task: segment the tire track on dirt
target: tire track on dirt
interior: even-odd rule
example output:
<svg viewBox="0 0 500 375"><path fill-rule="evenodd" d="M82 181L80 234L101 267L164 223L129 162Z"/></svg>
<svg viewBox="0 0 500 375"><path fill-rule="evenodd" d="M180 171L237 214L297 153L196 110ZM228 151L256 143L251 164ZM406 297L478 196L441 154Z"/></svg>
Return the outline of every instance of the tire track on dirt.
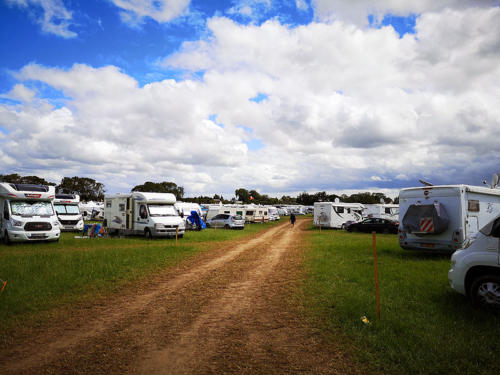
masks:
<svg viewBox="0 0 500 375"><path fill-rule="evenodd" d="M239 245L221 255L195 266L187 271L173 277L169 277L140 295L127 296L114 302L111 306L98 306L89 312L90 318L84 322L75 326L69 325L62 327L58 326L44 335L24 343L23 347L18 347L1 354L0 358L9 358L9 361L0 361L0 373L34 373L29 370L42 367L55 361L60 357L74 353L74 348L101 336L108 332L117 331L127 319L144 311L150 304L161 296L171 295L190 284L199 280L208 274L217 270L243 253L263 242L268 242L282 227L275 227L261 233L259 237L251 239L247 242Z"/></svg>

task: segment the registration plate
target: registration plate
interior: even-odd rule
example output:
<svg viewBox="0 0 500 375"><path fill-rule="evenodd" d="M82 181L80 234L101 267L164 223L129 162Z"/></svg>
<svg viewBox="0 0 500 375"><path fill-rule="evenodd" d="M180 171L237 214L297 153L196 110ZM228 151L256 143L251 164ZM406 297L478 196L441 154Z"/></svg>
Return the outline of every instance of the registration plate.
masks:
<svg viewBox="0 0 500 375"><path fill-rule="evenodd" d="M32 234L31 233L30 238L44 238L47 236L44 234Z"/></svg>
<svg viewBox="0 0 500 375"><path fill-rule="evenodd" d="M429 248L434 248L435 246L435 244L431 243L424 243L423 242L422 247Z"/></svg>

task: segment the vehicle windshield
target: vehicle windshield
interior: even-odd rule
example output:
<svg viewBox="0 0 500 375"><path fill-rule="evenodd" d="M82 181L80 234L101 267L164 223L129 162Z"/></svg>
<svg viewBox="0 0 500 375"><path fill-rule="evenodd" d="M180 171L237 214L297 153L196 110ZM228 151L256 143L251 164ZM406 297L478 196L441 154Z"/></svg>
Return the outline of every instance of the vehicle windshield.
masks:
<svg viewBox="0 0 500 375"><path fill-rule="evenodd" d="M233 218L236 220L242 220L243 219L242 216L239 215L235 215Z"/></svg>
<svg viewBox="0 0 500 375"><path fill-rule="evenodd" d="M158 216L178 216L177 212L172 204L149 204L148 206L150 215L151 217Z"/></svg>
<svg viewBox="0 0 500 375"><path fill-rule="evenodd" d="M47 201L11 201L11 207L12 215L17 215L25 217L38 216L50 216L54 214L52 203Z"/></svg>
<svg viewBox="0 0 500 375"><path fill-rule="evenodd" d="M62 214L62 215L66 214L71 215L79 214L79 209L77 205L71 204L54 204L54 207L57 214Z"/></svg>

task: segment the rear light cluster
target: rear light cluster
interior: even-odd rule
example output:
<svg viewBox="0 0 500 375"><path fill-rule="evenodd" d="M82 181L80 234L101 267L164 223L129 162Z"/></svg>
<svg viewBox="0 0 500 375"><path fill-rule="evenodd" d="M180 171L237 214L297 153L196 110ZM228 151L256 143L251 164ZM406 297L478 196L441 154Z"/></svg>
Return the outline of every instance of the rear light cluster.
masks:
<svg viewBox="0 0 500 375"><path fill-rule="evenodd" d="M458 229L454 231L452 236L452 240L454 244L453 247L454 249L458 249L459 247L460 238L461 234L461 229Z"/></svg>

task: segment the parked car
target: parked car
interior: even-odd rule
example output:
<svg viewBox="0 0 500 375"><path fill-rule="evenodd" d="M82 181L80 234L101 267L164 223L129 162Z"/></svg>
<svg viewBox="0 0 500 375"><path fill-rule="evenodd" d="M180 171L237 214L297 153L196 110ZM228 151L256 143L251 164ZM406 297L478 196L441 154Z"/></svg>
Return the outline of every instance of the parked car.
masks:
<svg viewBox="0 0 500 375"><path fill-rule="evenodd" d="M217 228L221 227L227 229L244 229L245 221L242 216L238 215L223 214L219 214L208 220L206 223L208 227L217 227Z"/></svg>
<svg viewBox="0 0 500 375"><path fill-rule="evenodd" d="M381 233L398 233L398 229L399 223L391 220L378 218L368 218L358 222L353 222L346 226L346 230L350 232L356 231L363 232L371 232L373 231Z"/></svg>
<svg viewBox="0 0 500 375"><path fill-rule="evenodd" d="M474 305L481 306L492 307L498 309L500 308L500 262L499 258L500 218L499 216L481 229L478 233L471 235L463 248L456 251L451 258L451 267L448 274L448 278L451 286L456 291L469 297Z"/></svg>

